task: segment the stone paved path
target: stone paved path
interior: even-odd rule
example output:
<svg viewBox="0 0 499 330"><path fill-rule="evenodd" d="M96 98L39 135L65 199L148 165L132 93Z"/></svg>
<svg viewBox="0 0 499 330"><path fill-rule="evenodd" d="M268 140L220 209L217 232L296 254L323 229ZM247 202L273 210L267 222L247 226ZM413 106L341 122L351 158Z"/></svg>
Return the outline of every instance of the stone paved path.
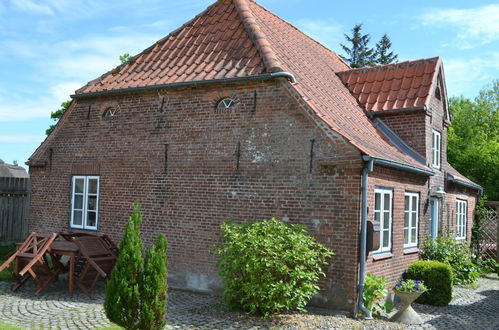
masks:
<svg viewBox="0 0 499 330"><path fill-rule="evenodd" d="M271 328L290 329L341 329L345 328L360 329L402 329L401 325L381 319L366 321L354 320L341 313L314 308L307 313L292 313L265 320L258 319L227 311L220 299L216 297L175 290L171 290L169 294L168 309L168 329L267 329ZM11 282L0 282L0 322L6 323L26 329L92 329L111 326L104 314L102 306L103 296L102 287L97 289L93 300L78 292L72 297L66 295L66 281L62 278L39 297L31 296L35 289L34 285L28 285L16 293L10 292ZM426 323L409 329L499 329L499 277L493 276L489 278L480 278L478 289L456 288L452 303L446 307L434 307L415 304L415 307Z"/></svg>

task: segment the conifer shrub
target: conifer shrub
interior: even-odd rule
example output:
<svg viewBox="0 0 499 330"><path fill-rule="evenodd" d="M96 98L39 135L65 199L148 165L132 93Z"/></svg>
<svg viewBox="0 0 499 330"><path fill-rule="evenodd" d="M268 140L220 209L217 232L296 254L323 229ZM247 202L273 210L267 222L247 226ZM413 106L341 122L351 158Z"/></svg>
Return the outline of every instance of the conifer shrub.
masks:
<svg viewBox="0 0 499 330"><path fill-rule="evenodd" d="M142 215L140 211L140 204L135 202L132 213L126 227L124 236L120 244L120 253L116 265L106 286L105 291L104 307L106 315L110 321L126 329L162 329L166 323L167 271L167 262L166 258L167 242L163 235L159 235L154 245L146 250L145 260L142 255L143 244L140 235L140 228L142 220Z"/></svg>
<svg viewBox="0 0 499 330"><path fill-rule="evenodd" d="M309 235L305 226L287 224L274 218L264 221L259 221L237 224L230 222L223 223L221 227L221 235L222 241L216 248L216 253L218 257L217 265L223 282L223 298L231 309L244 311L250 314L265 317L295 308L303 311L306 304L319 290L318 283L320 276L325 276L322 268L327 264L327 260L334 255L333 251L323 246Z"/></svg>
<svg viewBox="0 0 499 330"><path fill-rule="evenodd" d="M452 301L453 275L453 270L450 265L437 261L422 260L412 263L409 267L407 273L407 279L418 280L422 281L429 290L423 294L415 301L419 303L438 306L446 306Z"/></svg>
<svg viewBox="0 0 499 330"><path fill-rule="evenodd" d="M163 235L159 235L154 245L148 248L145 255L144 264L144 269L141 277L140 294L141 305L140 316L140 329L163 329L166 324L166 305L167 283L166 279L167 275L167 261L165 257L168 247L166 239Z"/></svg>

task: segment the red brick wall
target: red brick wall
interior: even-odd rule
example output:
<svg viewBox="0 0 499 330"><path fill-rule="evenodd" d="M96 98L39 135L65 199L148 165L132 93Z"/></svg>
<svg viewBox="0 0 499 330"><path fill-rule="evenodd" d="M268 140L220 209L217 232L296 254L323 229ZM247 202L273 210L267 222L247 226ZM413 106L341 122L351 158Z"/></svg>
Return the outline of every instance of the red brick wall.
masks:
<svg viewBox="0 0 499 330"><path fill-rule="evenodd" d="M409 253L403 249L404 237L404 214L405 192L419 192L419 209L418 243L422 242L428 234L429 226L429 214L427 200L427 177L384 167L375 165L374 170L369 176L369 190L368 194L369 198L369 209L368 220L374 220L374 189L379 187L392 189L393 193L392 212L392 252L375 256L372 252L369 253L366 266L366 272L375 274L378 276L385 276L391 284L397 280L407 269L408 265L419 258L416 250Z"/></svg>
<svg viewBox="0 0 499 330"><path fill-rule="evenodd" d="M351 309L354 303L357 277L357 252L360 204L360 175L362 165L358 151L338 137L330 144L289 94L280 81L167 90L163 112L159 110L160 99L156 93L147 93L88 99L79 101L49 146L53 150L51 164L45 168L30 168L33 184L30 231L58 231L68 229L70 214L70 190L72 174L100 174L100 205L99 230L120 239L134 200L141 200L144 217L142 229L146 245L151 244L158 233L165 233L169 242L170 282L172 286L208 291L217 290L220 285L214 264L216 258L209 250L218 240L220 222L227 220L244 221L275 216L306 224L317 238L337 253L327 271L328 277L322 283L321 302L326 305ZM231 96L238 102L237 109L223 112L215 111L215 104L222 96ZM109 105L118 108L117 117L102 118L103 113ZM310 155L311 139L315 140L310 174ZM238 141L241 145L238 171L236 152ZM165 144L169 144L165 166ZM48 152L43 156L49 162Z"/></svg>

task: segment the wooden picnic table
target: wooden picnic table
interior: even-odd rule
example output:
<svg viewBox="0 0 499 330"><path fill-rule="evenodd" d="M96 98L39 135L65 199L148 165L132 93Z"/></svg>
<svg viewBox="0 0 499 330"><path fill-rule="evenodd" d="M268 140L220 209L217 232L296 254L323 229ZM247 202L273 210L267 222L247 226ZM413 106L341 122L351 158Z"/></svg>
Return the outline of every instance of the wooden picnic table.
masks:
<svg viewBox="0 0 499 330"><path fill-rule="evenodd" d="M63 272L65 270L63 266L60 262L60 256L68 256L69 258L68 283L69 282L68 288L68 292L69 296L73 296L74 286L75 264L79 254L79 250L77 246L72 242L64 240L56 240L51 244L50 249L50 254L55 257L54 261L59 269L59 272Z"/></svg>

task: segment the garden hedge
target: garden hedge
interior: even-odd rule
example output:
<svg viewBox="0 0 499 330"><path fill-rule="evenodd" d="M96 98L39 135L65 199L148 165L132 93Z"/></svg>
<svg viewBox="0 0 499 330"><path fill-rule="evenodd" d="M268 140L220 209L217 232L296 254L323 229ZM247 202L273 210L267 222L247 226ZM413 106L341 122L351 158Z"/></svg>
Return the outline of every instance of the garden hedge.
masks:
<svg viewBox="0 0 499 330"><path fill-rule="evenodd" d="M422 280L429 290L420 296L416 301L418 303L437 306L445 306L449 304L452 299L453 275L453 271L450 265L437 261L429 261L426 260L422 261L416 261L409 266L407 273L407 279Z"/></svg>

